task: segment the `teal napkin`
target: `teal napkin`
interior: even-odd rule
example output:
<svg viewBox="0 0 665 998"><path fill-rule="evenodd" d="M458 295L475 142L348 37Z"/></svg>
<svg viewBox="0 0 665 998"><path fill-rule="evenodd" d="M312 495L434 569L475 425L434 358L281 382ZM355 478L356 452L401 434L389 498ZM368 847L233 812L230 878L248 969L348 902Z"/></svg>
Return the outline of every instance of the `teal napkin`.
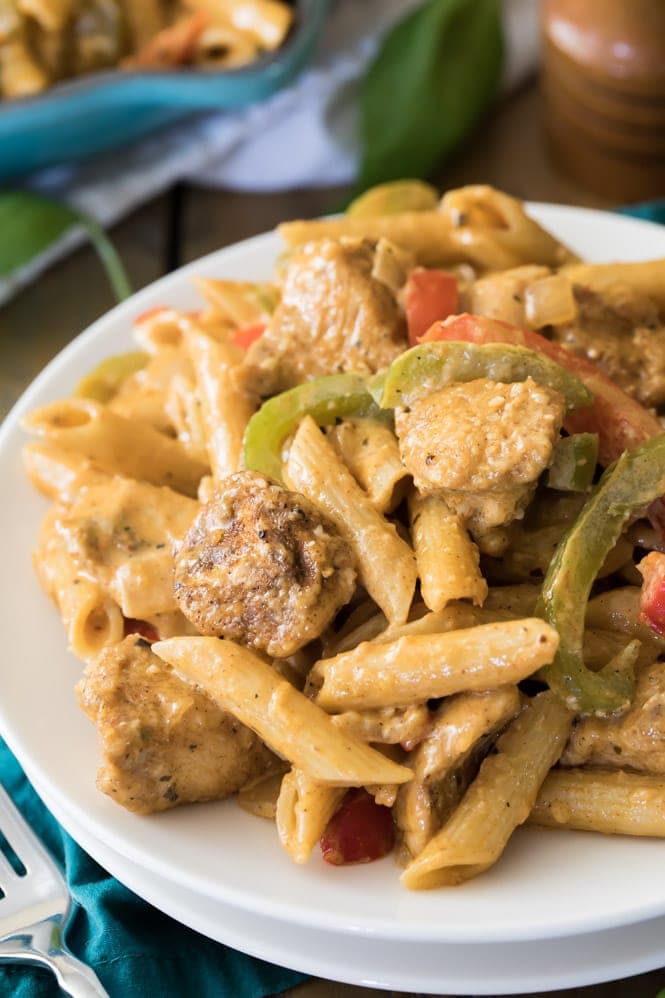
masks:
<svg viewBox="0 0 665 998"><path fill-rule="evenodd" d="M659 223L665 223L665 199L658 199L658 200L630 205L617 209L619 213L628 215Z"/></svg>
<svg viewBox="0 0 665 998"><path fill-rule="evenodd" d="M0 780L29 824L47 847L65 875L75 903L66 934L67 944L76 955L92 966L112 998L257 998L278 993L305 980L304 975L259 961L215 942L183 926L150 906L123 886L87 855L53 818L34 791L16 760L4 742L0 740ZM57 998L61 993L49 971L0 963L0 995L16 998Z"/></svg>

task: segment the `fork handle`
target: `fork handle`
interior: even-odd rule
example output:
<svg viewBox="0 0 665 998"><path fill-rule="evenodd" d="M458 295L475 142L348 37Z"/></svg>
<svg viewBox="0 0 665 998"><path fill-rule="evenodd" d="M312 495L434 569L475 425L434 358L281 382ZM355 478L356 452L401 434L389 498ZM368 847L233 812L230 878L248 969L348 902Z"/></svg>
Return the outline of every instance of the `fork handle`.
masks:
<svg viewBox="0 0 665 998"><path fill-rule="evenodd" d="M62 990L73 998L109 998L108 994L92 969L77 958L67 950L63 950L50 954L50 965Z"/></svg>
<svg viewBox="0 0 665 998"><path fill-rule="evenodd" d="M72 998L109 998L108 994L92 969L74 956L69 950L60 947L44 949L29 942L26 935L0 941L0 962L9 960L47 968L53 972L61 989Z"/></svg>

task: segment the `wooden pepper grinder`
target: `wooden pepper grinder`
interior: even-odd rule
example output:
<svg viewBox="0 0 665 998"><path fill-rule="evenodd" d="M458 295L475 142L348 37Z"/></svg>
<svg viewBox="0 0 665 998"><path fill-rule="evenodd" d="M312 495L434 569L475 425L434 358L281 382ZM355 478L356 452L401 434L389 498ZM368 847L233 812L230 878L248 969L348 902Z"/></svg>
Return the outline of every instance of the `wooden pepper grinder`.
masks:
<svg viewBox="0 0 665 998"><path fill-rule="evenodd" d="M615 201L640 201L665 195L665 0L542 0L542 88L545 106L545 126L551 153L562 169L589 190Z"/></svg>

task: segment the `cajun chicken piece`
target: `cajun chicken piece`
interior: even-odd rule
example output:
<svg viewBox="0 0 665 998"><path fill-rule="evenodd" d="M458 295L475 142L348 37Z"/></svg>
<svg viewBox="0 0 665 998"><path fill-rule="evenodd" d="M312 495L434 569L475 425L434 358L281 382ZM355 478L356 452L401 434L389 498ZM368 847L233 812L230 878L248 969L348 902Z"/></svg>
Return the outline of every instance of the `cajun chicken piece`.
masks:
<svg viewBox="0 0 665 998"><path fill-rule="evenodd" d="M477 771L479 761L487 751L494 736L519 713L521 705L519 693L516 686L506 686L487 692L462 694L444 699L432 719L429 732L411 754L407 763L414 772L414 779L398 788L396 820L402 834L403 846L409 857L417 856L455 808Z"/></svg>
<svg viewBox="0 0 665 998"><path fill-rule="evenodd" d="M451 385L418 399L409 406L396 411L396 427L402 459L420 493L440 495L452 511L461 515L483 551L482 539L495 529L522 517L542 472L551 463L554 445L559 436L565 410L564 398L557 392L530 379L520 383L504 384L482 378L463 384Z"/></svg>
<svg viewBox="0 0 665 998"><path fill-rule="evenodd" d="M626 285L617 284L601 293L579 285L572 287L578 310L577 316L572 322L552 327L551 337L575 353L597 363L607 375L628 393L647 406L662 406L665 402L665 327L662 323L655 302Z"/></svg>
<svg viewBox="0 0 665 998"><path fill-rule="evenodd" d="M173 594L172 546L175 540L181 539L191 524L199 508L197 502L170 489L116 476L110 488L107 481L82 488L74 502L58 517L55 529L66 548L69 559L78 567L82 575L95 580L108 589L126 616L141 618L159 613L169 613L177 609Z"/></svg>
<svg viewBox="0 0 665 998"><path fill-rule="evenodd" d="M271 395L318 376L344 372L371 374L387 366L407 346L405 317L397 301L397 292L406 279L407 267L413 262L408 254L382 239L378 246L366 240L344 238L339 240L326 239L307 244L290 259L283 283L281 300L264 334L248 350L245 360L245 370L248 386L263 396Z"/></svg>
<svg viewBox="0 0 665 998"><path fill-rule="evenodd" d="M151 652L149 642L135 634L107 648L87 666L77 690L81 707L99 731L104 759L97 777L97 787L130 811L146 814L167 809L179 804L225 798L237 791L252 778L264 771L274 758L255 734L196 688L178 677L168 665Z"/></svg>
<svg viewBox="0 0 665 998"><path fill-rule="evenodd" d="M258 473L246 471L225 478L213 499L204 506L176 553L175 574L175 596L183 613L203 634L228 637L279 658L287 657L317 637L354 592L356 575L351 549L332 524L306 498L277 485Z"/></svg>
<svg viewBox="0 0 665 998"><path fill-rule="evenodd" d="M665 404L665 328L655 302L629 285L617 283L600 291L570 281L565 272L553 274L546 268L529 265L485 276L473 284L469 311L539 330L577 355L597 364L612 380L645 405L660 407ZM546 287L554 293L548 302Z"/></svg>
<svg viewBox="0 0 665 998"><path fill-rule="evenodd" d="M579 766L584 765L637 770L665 775L665 663L656 662L639 675L633 704L626 713L613 719L583 718L573 728L570 739L561 760L563 766Z"/></svg>

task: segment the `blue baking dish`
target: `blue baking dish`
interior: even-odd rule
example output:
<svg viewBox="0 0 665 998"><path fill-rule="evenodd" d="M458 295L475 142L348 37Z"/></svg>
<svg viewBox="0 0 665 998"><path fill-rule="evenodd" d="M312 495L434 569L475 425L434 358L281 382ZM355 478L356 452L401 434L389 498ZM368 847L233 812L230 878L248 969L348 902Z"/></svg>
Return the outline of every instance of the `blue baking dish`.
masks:
<svg viewBox="0 0 665 998"><path fill-rule="evenodd" d="M215 72L188 68L166 72L141 72L109 71L59 83L38 96L0 102L0 182L40 168L81 158L126 143L192 112L238 108L265 98L287 84L306 64L321 30L329 0L296 0L294 24L286 41L278 50L238 69Z"/></svg>

